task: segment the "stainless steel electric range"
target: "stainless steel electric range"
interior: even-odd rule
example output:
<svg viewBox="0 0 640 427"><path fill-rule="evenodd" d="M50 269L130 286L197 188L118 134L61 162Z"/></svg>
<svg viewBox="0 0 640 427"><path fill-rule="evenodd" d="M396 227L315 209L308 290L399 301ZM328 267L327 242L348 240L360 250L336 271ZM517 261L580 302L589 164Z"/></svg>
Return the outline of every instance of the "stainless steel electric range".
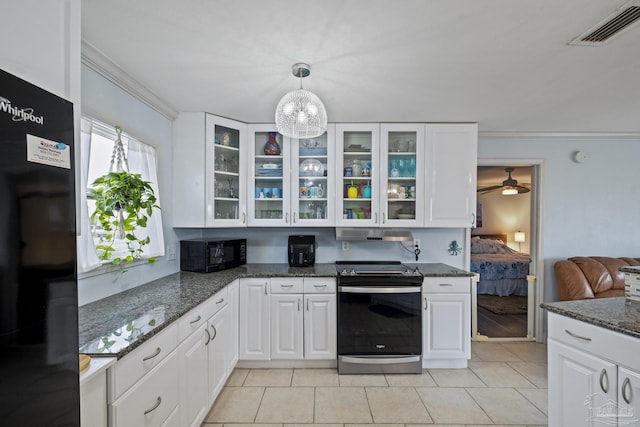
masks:
<svg viewBox="0 0 640 427"><path fill-rule="evenodd" d="M422 329L421 289L423 276L417 268L411 268L399 262L349 261L351 262L336 262L338 291L337 323L338 327L338 373L343 374L382 373L421 373Z"/></svg>

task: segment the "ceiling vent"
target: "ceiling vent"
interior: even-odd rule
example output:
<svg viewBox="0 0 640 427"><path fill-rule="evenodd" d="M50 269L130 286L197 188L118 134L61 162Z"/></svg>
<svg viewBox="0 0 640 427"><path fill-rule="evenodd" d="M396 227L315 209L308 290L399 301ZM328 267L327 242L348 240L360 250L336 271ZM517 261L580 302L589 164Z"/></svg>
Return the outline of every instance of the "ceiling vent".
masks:
<svg viewBox="0 0 640 427"><path fill-rule="evenodd" d="M628 3L603 20L593 27L571 41L568 45L596 46L600 46L612 41L613 39L632 27L634 23L640 22L640 0L635 0Z"/></svg>

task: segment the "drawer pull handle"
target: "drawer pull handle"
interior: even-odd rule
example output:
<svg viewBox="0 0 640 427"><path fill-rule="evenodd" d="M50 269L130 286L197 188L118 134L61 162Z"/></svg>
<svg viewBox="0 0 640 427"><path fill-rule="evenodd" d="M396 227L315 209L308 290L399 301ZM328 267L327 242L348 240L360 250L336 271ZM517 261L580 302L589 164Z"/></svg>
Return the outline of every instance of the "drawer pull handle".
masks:
<svg viewBox="0 0 640 427"><path fill-rule="evenodd" d="M631 404L633 389L630 384L630 380L627 376L623 382L622 387L622 396L624 400L627 404ZM627 396L627 389L629 392L629 396Z"/></svg>
<svg viewBox="0 0 640 427"><path fill-rule="evenodd" d="M298 298L297 301L297 310L300 311L300 298Z"/></svg>
<svg viewBox="0 0 640 427"><path fill-rule="evenodd" d="M161 397L159 395L154 405L150 408L144 411L144 415L146 415L156 410L160 405L162 401Z"/></svg>
<svg viewBox="0 0 640 427"><path fill-rule="evenodd" d="M221 300L216 301L216 304L220 304L224 302L224 298L219 299Z"/></svg>
<svg viewBox="0 0 640 427"><path fill-rule="evenodd" d="M159 355L161 352L161 348L159 347L158 346L153 355L147 356L142 359L143 361L147 361L152 359Z"/></svg>
<svg viewBox="0 0 640 427"><path fill-rule="evenodd" d="M565 328L565 332L572 337L577 339L585 341L590 342L592 339L588 337L584 337L573 333L570 331L566 329Z"/></svg>
<svg viewBox="0 0 640 427"><path fill-rule="evenodd" d="M265 289L264 287L265 291L265 295L268 295L268 282L265 282Z"/></svg>
<svg viewBox="0 0 640 427"><path fill-rule="evenodd" d="M444 287L446 286L447 287L453 286L453 284L445 283L441 283L443 284L439 284L439 286Z"/></svg>
<svg viewBox="0 0 640 427"><path fill-rule="evenodd" d="M310 310L309 305L310 302L308 297L307 301L306 308L308 312Z"/></svg>
<svg viewBox="0 0 640 427"><path fill-rule="evenodd" d="M424 309L426 312L428 305L427 298L425 297L424 296L424 300L425 306L424 304Z"/></svg>
<svg viewBox="0 0 640 427"><path fill-rule="evenodd" d="M217 335L217 331L214 325L211 325L211 327L214 333L213 337L211 339L212 342L216 337Z"/></svg>
<svg viewBox="0 0 640 427"><path fill-rule="evenodd" d="M211 340L211 336L208 330L209 329L205 329L205 331L207 335L206 342L205 341L205 346L209 344Z"/></svg>
<svg viewBox="0 0 640 427"><path fill-rule="evenodd" d="M190 324L194 324L199 322L202 319L200 315L198 315L197 318L191 321L190 320Z"/></svg>
<svg viewBox="0 0 640 427"><path fill-rule="evenodd" d="M599 379L600 386L603 392L607 393L609 388L609 384L608 375L606 369L602 368ZM604 384L606 381L606 385Z"/></svg>
<svg viewBox="0 0 640 427"><path fill-rule="evenodd" d="M320 284L315 284L314 287L319 288L326 288L327 286L326 284L318 285Z"/></svg>
<svg viewBox="0 0 640 427"><path fill-rule="evenodd" d="M290 288L294 286L291 284L287 284L289 285L281 284L283 285L279 285L283 288Z"/></svg>

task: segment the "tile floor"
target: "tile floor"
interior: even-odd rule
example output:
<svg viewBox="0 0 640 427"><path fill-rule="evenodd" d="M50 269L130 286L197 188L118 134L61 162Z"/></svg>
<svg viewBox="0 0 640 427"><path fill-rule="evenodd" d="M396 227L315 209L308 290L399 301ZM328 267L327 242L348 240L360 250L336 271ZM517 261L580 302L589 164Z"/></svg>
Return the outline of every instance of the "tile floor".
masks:
<svg viewBox="0 0 640 427"><path fill-rule="evenodd" d="M421 375L338 375L336 369L235 369L201 427L297 427L301 425L329 427L361 427L365 424L378 424L384 427L463 426L471 427L480 425L537 426L547 424L547 378L546 345L537 343L515 342L473 342L472 357L468 369L428 369Z"/></svg>

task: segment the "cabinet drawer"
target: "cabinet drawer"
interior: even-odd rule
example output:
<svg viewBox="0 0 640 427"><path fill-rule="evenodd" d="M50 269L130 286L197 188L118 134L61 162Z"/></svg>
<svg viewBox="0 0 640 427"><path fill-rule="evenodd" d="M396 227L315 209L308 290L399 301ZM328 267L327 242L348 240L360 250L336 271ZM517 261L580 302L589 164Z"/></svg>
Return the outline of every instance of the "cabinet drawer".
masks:
<svg viewBox="0 0 640 427"><path fill-rule="evenodd" d="M214 312L213 302L213 298L210 298L203 302L182 316L178 321L178 342L182 342L194 332L199 329L200 326L204 325Z"/></svg>
<svg viewBox="0 0 640 427"><path fill-rule="evenodd" d="M121 359L112 367L108 371L108 384L109 402L113 402L135 383L156 366L170 353L177 348L178 338L178 331L177 324L174 323L168 327L133 351Z"/></svg>
<svg viewBox="0 0 640 427"><path fill-rule="evenodd" d="M176 414L178 409L178 375L179 367L177 353L175 350L160 363L141 380L110 406L110 418L113 427L126 427L130 426L143 427L152 427L165 425L168 419L177 420Z"/></svg>
<svg viewBox="0 0 640 427"><path fill-rule="evenodd" d="M336 280L333 278L304 278L304 294L314 293L318 294L323 293L327 293L331 294L336 293Z"/></svg>
<svg viewBox="0 0 640 427"><path fill-rule="evenodd" d="M208 301L210 302L213 308L212 315L216 314L219 311L228 304L228 287L225 287L212 296Z"/></svg>
<svg viewBox="0 0 640 427"><path fill-rule="evenodd" d="M271 293L275 294L290 293L303 293L304 286L303 285L303 278L287 278L277 277L275 278L271 278Z"/></svg>
<svg viewBox="0 0 640 427"><path fill-rule="evenodd" d="M423 292L430 293L470 293L471 289L470 287L471 279L470 277L426 277L423 281Z"/></svg>
<svg viewBox="0 0 640 427"><path fill-rule="evenodd" d="M633 337L558 314L548 312L548 337L570 346L635 370L640 370L640 361L637 357L638 349L638 339Z"/></svg>

